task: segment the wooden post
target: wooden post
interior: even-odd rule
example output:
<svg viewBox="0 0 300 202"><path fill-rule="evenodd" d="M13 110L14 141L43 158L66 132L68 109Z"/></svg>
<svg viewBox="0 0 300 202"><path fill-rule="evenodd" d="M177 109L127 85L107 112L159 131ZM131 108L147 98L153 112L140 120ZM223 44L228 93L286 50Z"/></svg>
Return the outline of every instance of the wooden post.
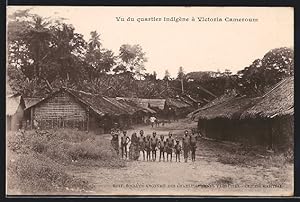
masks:
<svg viewBox="0 0 300 202"><path fill-rule="evenodd" d="M31 121L30 126L31 124L31 131L33 128L33 106L30 111L31 116L30 114L31 117Z"/></svg>
<svg viewBox="0 0 300 202"><path fill-rule="evenodd" d="M272 125L270 123L271 131L271 149L273 150L274 149L273 140L273 132Z"/></svg>
<svg viewBox="0 0 300 202"><path fill-rule="evenodd" d="M272 147L269 149L273 150L273 133L272 124L272 120L267 120L268 122L268 127L270 138L270 144L269 142L270 145L268 146Z"/></svg>
<svg viewBox="0 0 300 202"><path fill-rule="evenodd" d="M87 128L86 129L88 133L89 131L89 108L87 108L87 116L86 120L87 124Z"/></svg>

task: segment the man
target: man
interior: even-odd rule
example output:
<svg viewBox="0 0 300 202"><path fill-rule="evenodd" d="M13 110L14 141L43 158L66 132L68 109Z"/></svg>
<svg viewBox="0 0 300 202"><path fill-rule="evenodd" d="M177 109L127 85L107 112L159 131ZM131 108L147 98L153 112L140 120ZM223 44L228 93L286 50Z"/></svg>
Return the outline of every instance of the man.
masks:
<svg viewBox="0 0 300 202"><path fill-rule="evenodd" d="M140 137L138 138L139 146L139 152L142 152L143 156L143 160L145 161L145 142L144 131L142 130L140 130Z"/></svg>
<svg viewBox="0 0 300 202"><path fill-rule="evenodd" d="M152 158L153 161L156 161L156 151L158 140L156 136L156 132L153 132L153 135L151 139L151 144Z"/></svg>
<svg viewBox="0 0 300 202"><path fill-rule="evenodd" d="M179 140L176 140L175 151L176 163L178 159L178 162L180 162L180 157L181 149L181 145L179 144Z"/></svg>
<svg viewBox="0 0 300 202"><path fill-rule="evenodd" d="M150 119L151 127L153 128L156 121L156 118L153 116L151 116Z"/></svg>
<svg viewBox="0 0 300 202"><path fill-rule="evenodd" d="M151 139L150 135L147 135L145 139L145 143L146 157L147 161L150 161L151 159L150 152L151 154Z"/></svg>
<svg viewBox="0 0 300 202"><path fill-rule="evenodd" d="M197 144L196 146L197 140L197 135L193 132L195 131L192 131L192 135L190 136L190 140L191 154L192 160L194 163L195 159L195 155Z"/></svg>
<svg viewBox="0 0 300 202"><path fill-rule="evenodd" d="M157 118L155 121L156 128L157 127L159 127L160 122Z"/></svg>
<svg viewBox="0 0 300 202"><path fill-rule="evenodd" d="M127 135L127 131L123 131L123 136L121 138L121 153L123 159L125 155L125 159L127 159L127 146L130 141L130 139Z"/></svg>
<svg viewBox="0 0 300 202"><path fill-rule="evenodd" d="M167 158L167 162L168 160L169 154L170 156L170 161L172 161L172 153L174 145L174 140L172 136L172 134L170 131L169 136L166 140L166 146Z"/></svg>
<svg viewBox="0 0 300 202"><path fill-rule="evenodd" d="M190 137L188 136L188 132L189 131L185 130L183 139L182 140L183 146L184 158L185 162L187 162L189 150L190 150Z"/></svg>
<svg viewBox="0 0 300 202"><path fill-rule="evenodd" d="M115 150L118 156L119 154L119 135L115 130L111 130L111 135L112 137L111 142L112 146Z"/></svg>
<svg viewBox="0 0 300 202"><path fill-rule="evenodd" d="M163 161L165 161L165 156L166 142L164 140L164 136L162 135L161 134L160 139L158 143L160 153L159 157L159 161L161 161L161 157L163 157Z"/></svg>

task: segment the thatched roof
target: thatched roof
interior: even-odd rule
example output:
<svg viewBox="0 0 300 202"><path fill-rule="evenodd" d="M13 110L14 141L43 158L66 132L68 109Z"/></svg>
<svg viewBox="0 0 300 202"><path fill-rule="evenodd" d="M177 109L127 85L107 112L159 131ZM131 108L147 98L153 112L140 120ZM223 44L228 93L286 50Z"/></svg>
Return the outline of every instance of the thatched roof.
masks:
<svg viewBox="0 0 300 202"><path fill-rule="evenodd" d="M135 112L142 111L146 113L153 113L153 110L146 108L141 107L132 103L127 102L127 103L119 101L117 98L110 98L99 95L88 93L82 91L78 91L70 89L65 88L61 88L61 89L51 94L47 97L26 108L26 110L27 110L46 101L50 98L54 96L58 93L62 91L66 92L70 95L76 100L100 116L109 115L114 116L127 115L131 115L135 113Z"/></svg>
<svg viewBox="0 0 300 202"><path fill-rule="evenodd" d="M21 95L17 94L13 95L10 95L6 97L6 115L10 116L14 115L17 111L19 106L23 106L21 107L25 108L25 104L23 99Z"/></svg>
<svg viewBox="0 0 300 202"><path fill-rule="evenodd" d="M138 111L142 111L146 113L154 114L157 112L153 110L148 107L142 106L132 100L120 97L116 97L118 98L113 98L115 99L119 102L124 104L125 105L129 105L131 107L135 108L137 112Z"/></svg>
<svg viewBox="0 0 300 202"><path fill-rule="evenodd" d="M26 108L31 107L33 105L34 105L43 99L44 98L24 98Z"/></svg>
<svg viewBox="0 0 300 202"><path fill-rule="evenodd" d="M86 93L80 91L76 91L68 89L67 91L74 95L77 99L84 103L88 106L95 112L99 115L103 116L104 115L115 115L117 116L126 114L129 112L121 108L102 96Z"/></svg>
<svg viewBox="0 0 300 202"><path fill-rule="evenodd" d="M116 97L119 99L129 100L134 102L138 105L144 108L149 108L149 107L153 108L157 108L161 110L163 110L166 102L166 99L149 99L129 97Z"/></svg>
<svg viewBox="0 0 300 202"><path fill-rule="evenodd" d="M194 120L199 119L206 119L223 118L234 119L257 118L272 118L276 116L280 116L289 114L293 116L294 110L294 78L290 77L283 80L274 86L271 90L261 97L254 98L250 98L243 96L239 96L233 91L213 100L213 101L201 108L196 110L188 115L188 116Z"/></svg>
<svg viewBox="0 0 300 202"><path fill-rule="evenodd" d="M171 98L167 98L166 100L166 104L169 106L177 108L187 108L191 106L192 105L190 105L183 101L179 99Z"/></svg>
<svg viewBox="0 0 300 202"><path fill-rule="evenodd" d="M192 106L198 106L199 104L202 105L206 104L211 101L205 98L197 99L196 99L187 94L182 94L184 95L180 95L180 99L185 102Z"/></svg>
<svg viewBox="0 0 300 202"><path fill-rule="evenodd" d="M255 118L259 117L264 118L272 118L276 116L280 116L289 114L293 116L294 110L294 77L290 77L283 80L274 86L270 91L266 93L258 103L254 106L246 110L241 116L241 118Z"/></svg>
<svg viewBox="0 0 300 202"><path fill-rule="evenodd" d="M244 96L242 97L236 97L232 99L228 99L228 100L215 105L213 105L206 107L201 110L200 110L192 117L195 119L205 119L210 120L208 119L222 118L235 119L239 119L240 115L244 112L244 110L251 106L253 106L259 98L248 98Z"/></svg>
<svg viewBox="0 0 300 202"><path fill-rule="evenodd" d="M216 98L202 107L188 114L188 117L193 119L194 120L198 117L197 114L204 110L212 107L215 106L219 105L219 104L227 102L234 99L238 96L236 92L237 91L229 91L221 96Z"/></svg>
<svg viewBox="0 0 300 202"><path fill-rule="evenodd" d="M143 108L137 107L138 106L133 106L123 101L122 103L122 101L117 99L118 98L112 98L104 97L104 99L105 99L114 105L118 107L127 112L127 114L130 114L131 115L138 111L143 111Z"/></svg>

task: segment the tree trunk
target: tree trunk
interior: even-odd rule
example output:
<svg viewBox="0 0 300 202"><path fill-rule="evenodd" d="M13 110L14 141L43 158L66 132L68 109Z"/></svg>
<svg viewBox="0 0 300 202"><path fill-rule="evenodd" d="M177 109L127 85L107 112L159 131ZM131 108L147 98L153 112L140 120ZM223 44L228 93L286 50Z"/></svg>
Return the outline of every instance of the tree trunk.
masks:
<svg viewBox="0 0 300 202"><path fill-rule="evenodd" d="M181 85L182 95L184 93L183 80L182 78L181 80Z"/></svg>

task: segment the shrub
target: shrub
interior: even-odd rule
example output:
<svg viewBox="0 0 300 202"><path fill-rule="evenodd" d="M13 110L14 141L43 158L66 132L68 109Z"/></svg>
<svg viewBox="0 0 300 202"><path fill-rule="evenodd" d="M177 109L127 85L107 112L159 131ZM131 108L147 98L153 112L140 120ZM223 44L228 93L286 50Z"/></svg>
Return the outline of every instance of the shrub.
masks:
<svg viewBox="0 0 300 202"><path fill-rule="evenodd" d="M60 191L81 190L91 189L93 187L89 183L81 179L73 177L67 174L66 170L70 165L79 166L102 166L116 168L125 166L125 161L121 160L111 146L110 141L101 137L97 137L93 134L80 131L66 130L54 130L50 131L26 131L10 132L7 134L8 144L8 155L7 172L8 190L12 190L24 193L43 193Z"/></svg>
<svg viewBox="0 0 300 202"><path fill-rule="evenodd" d="M88 182L84 180L72 177L66 173L63 167L42 155L40 154L33 153L31 154L27 154L17 155L13 157L13 161L9 161L7 167L8 181L8 190L17 190L22 193L28 194L37 193L42 193L53 192L66 191L66 188L79 191L88 190L92 188L92 186L88 184Z"/></svg>
<svg viewBox="0 0 300 202"><path fill-rule="evenodd" d="M110 141L106 139L100 137L96 139L95 136L89 135L82 139L77 133L73 136L64 134L62 138L52 139L48 143L47 150L45 151L45 155L52 159L61 163L67 165L72 162L82 166L99 166L120 167L125 167L125 162L119 158L115 151L111 146Z"/></svg>
<svg viewBox="0 0 300 202"><path fill-rule="evenodd" d="M68 129L62 129L64 130L60 130L52 131L53 137L57 137L55 138L57 139L68 142L82 142L88 139L95 140L96 136L92 133L87 133L83 131L80 131Z"/></svg>

